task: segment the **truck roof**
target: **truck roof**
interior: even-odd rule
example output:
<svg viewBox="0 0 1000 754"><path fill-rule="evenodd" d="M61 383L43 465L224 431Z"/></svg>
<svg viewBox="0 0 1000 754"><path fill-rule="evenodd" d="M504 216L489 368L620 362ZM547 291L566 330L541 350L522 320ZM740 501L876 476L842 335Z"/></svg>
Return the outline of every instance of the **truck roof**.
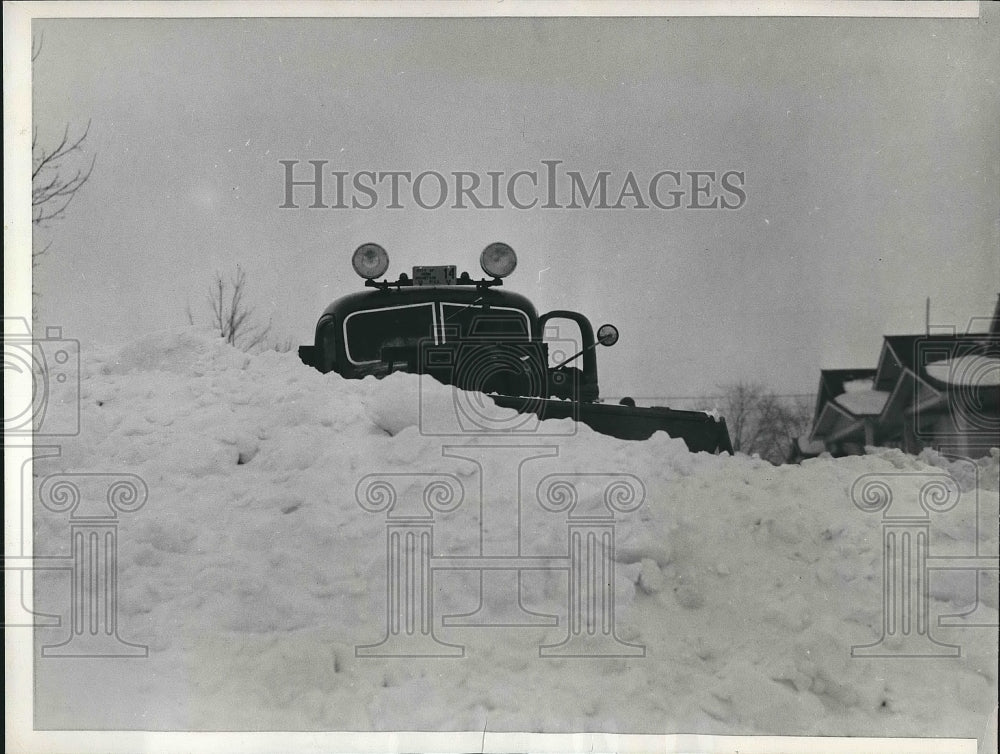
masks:
<svg viewBox="0 0 1000 754"><path fill-rule="evenodd" d="M496 288L481 288L465 285L430 285L428 286L409 286L396 289L358 291L344 296L331 303L324 311L323 315L333 315L341 319L352 312L408 303L449 302L461 304L472 304L480 301L495 306L511 307L525 311L534 322L538 317L536 308L527 297L515 292Z"/></svg>

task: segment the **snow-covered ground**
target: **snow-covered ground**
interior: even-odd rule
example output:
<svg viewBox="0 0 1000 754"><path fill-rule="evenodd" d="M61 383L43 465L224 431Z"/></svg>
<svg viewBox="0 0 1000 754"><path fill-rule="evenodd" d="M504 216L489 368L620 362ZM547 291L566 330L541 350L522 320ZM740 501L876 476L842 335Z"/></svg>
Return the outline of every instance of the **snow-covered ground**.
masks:
<svg viewBox="0 0 1000 754"><path fill-rule="evenodd" d="M977 620L994 626L938 625L938 617L966 613L977 606L975 570L930 570L928 618L935 641L961 648L958 657L852 657L852 646L876 644L883 633L883 529L887 512L859 510L860 479L882 481L892 491L894 510L914 509L922 486L951 472L965 490L951 511L926 513L932 556L997 555L998 453L974 466L881 449L866 456L774 467L755 459L694 455L662 433L643 443L614 440L562 421L527 435L429 434L456 411L453 390L406 375L350 382L304 367L294 353L247 356L193 329L152 335L124 347L82 354L81 435L63 444L61 456L35 462L36 484L58 473L136 474L149 487L146 505L118 518L118 632L122 640L148 646L148 658L36 658L35 727L232 730L429 730L686 732L749 734L980 737L997 702L997 570L980 570ZM557 644L566 636L569 586L566 570L524 571L522 601L529 610L558 616L558 625L515 627L442 625L442 617L473 611L479 600L479 574L471 570L434 571L434 633L440 641L465 647L464 658L357 657L355 646L378 643L386 633L386 520L420 497L432 479L442 479L459 494L434 498L450 511L434 511L433 557L488 554L567 555L567 516L556 493L543 508L535 491L554 475L576 482L579 510L598 510L609 479L626 479L645 496L636 511L615 513L615 625L621 641L645 647L645 656L540 657L538 646ZM37 572L35 608L64 617L64 627L38 631L38 645L64 642L70 602L69 571ZM35 505L35 553L69 555L69 515ZM366 481L381 478L395 484L398 509L368 511L387 499L364 493ZM498 578L510 607L515 582L500 570ZM892 639L882 646L892 656L903 645Z"/></svg>

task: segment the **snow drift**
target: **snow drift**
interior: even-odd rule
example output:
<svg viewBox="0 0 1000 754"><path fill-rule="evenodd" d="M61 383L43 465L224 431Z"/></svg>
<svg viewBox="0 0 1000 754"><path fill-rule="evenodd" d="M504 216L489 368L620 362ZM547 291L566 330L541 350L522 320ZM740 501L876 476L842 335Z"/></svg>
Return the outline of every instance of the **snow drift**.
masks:
<svg viewBox="0 0 1000 754"><path fill-rule="evenodd" d="M952 464L930 452L915 458L890 449L841 460L822 458L783 468L745 457L696 456L662 433L643 443L615 440L563 421L519 436L475 432L447 435L422 432L422 421L456 412L453 390L406 375L352 382L307 368L292 354L245 355L196 330L153 334L125 347L82 355L80 436L64 444L60 457L35 461L36 481L61 472L135 473L149 487L146 505L120 519L118 531L118 632L123 640L148 647L148 658L36 659L35 725L39 728L572 731L980 737L997 702L997 570L930 571L928 619L935 641L961 649L956 657L852 657L852 647L877 643L883 633L883 516L856 506L856 482L867 474L889 478L897 497L918 496L923 475L948 471L964 491L959 504L928 519L933 555L997 555L998 453L975 464ZM494 627L442 625L442 617L474 611L479 601L479 575L456 569L435 577L434 632L440 641L466 647L462 658L357 657L355 647L378 642L386 633L386 514L364 510L356 498L360 481L376 474L401 474L400 496L415 494L418 474L440 474L459 481L461 504L435 517L434 556L475 556L481 552L566 553L567 514L537 505L533 489L550 475L623 475L640 480L645 500L638 509L615 515L615 631L624 643L645 646L645 657L539 657L538 646L558 644L568 631L565 571L524 571L522 601L530 611L557 616L557 625ZM71 551L67 517L35 505L35 554L65 556ZM37 609L66 616L71 584L66 571L40 571L35 577ZM522 500L518 531L478 507L484 501ZM40 630L35 641L42 646L65 641L65 627ZM528 446L536 449L530 462L514 458ZM583 483L576 492L585 497L600 494Z"/></svg>

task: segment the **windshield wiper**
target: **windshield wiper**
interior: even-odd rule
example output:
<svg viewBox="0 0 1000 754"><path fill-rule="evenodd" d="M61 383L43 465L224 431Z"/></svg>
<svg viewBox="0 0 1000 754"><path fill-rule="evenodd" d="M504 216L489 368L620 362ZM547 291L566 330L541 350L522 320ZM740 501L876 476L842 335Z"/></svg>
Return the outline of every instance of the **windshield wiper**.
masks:
<svg viewBox="0 0 1000 754"><path fill-rule="evenodd" d="M462 308L452 314L445 317L443 321L447 321L456 316L471 308L483 300L483 297L481 296L469 304Z"/></svg>

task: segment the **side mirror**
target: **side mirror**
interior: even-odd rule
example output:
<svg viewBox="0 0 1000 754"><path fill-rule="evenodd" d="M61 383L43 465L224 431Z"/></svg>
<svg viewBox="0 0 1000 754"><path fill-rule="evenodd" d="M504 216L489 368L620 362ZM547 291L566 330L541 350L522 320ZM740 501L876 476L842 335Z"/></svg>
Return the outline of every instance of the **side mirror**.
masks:
<svg viewBox="0 0 1000 754"><path fill-rule="evenodd" d="M616 344L619 338L619 331L613 324L604 324L598 328L596 340L600 344L606 346L612 346Z"/></svg>

